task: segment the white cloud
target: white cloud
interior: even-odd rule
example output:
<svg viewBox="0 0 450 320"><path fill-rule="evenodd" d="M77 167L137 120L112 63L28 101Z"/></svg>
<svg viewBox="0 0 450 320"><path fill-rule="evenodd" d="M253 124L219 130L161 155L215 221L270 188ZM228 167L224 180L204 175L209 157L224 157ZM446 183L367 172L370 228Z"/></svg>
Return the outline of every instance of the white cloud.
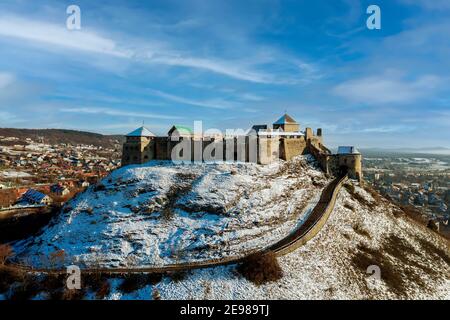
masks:
<svg viewBox="0 0 450 320"><path fill-rule="evenodd" d="M14 82L15 78L12 74L8 73L1 73L0 71L0 89L6 88L8 86Z"/></svg>
<svg viewBox="0 0 450 320"><path fill-rule="evenodd" d="M151 56L148 61L150 62L164 64L174 66L188 67L206 70L233 78L258 83L269 83L276 82L275 80L264 74L246 70L239 62L232 64L223 61L185 56L176 56L168 54L165 55Z"/></svg>
<svg viewBox="0 0 450 320"><path fill-rule="evenodd" d="M440 84L442 80L438 77L430 75L425 75L413 81L406 81L401 79L378 76L362 78L345 82L333 88L333 93L352 101L356 102L372 104L373 103L401 103L413 101L419 98L432 94Z"/></svg>
<svg viewBox="0 0 450 320"><path fill-rule="evenodd" d="M25 19L14 16L0 16L0 35L4 36L42 43L66 48L96 53L100 53L120 57L130 57L132 52L118 48L117 44L112 40L84 30L78 31L69 31L64 24L59 25L41 22L29 19Z"/></svg>
<svg viewBox="0 0 450 320"><path fill-rule="evenodd" d="M411 5L420 6L428 10L434 10L441 11L450 9L450 1L446 0L400 0L401 3L403 3L407 5Z"/></svg>
<svg viewBox="0 0 450 320"><path fill-rule="evenodd" d="M135 39L128 37L125 42L102 36L94 32L83 29L76 31L67 30L64 23L55 24L23 18L13 15L1 15L0 20L0 36L24 40L44 44L46 49L60 48L98 54L102 54L125 59L132 59L137 62L144 63L198 69L218 74L239 80L260 83L295 84L304 80L314 78L315 72L310 66L304 63L298 64L297 59L291 59L278 54L269 57L268 61L260 61L255 57L246 57L240 60L229 61L215 57L199 57L191 52L182 52L176 49L176 43L165 43L147 38L143 39ZM259 63L266 64L282 64L291 68L296 67L301 73L296 72L293 77L292 72L285 74L264 72L254 69Z"/></svg>
<svg viewBox="0 0 450 320"><path fill-rule="evenodd" d="M223 109L232 108L234 105L226 101L220 100L208 99L210 100L195 100L174 95L170 94L157 90L150 90L151 94L160 97L164 99L183 104L216 109Z"/></svg>
<svg viewBox="0 0 450 320"><path fill-rule="evenodd" d="M58 111L69 113L92 114L103 114L111 116L130 117L144 118L163 119L179 119L179 117L175 116L164 115L144 112L144 113L139 112L123 111L107 108L91 108L86 107L82 108L63 108Z"/></svg>
<svg viewBox="0 0 450 320"><path fill-rule="evenodd" d="M416 128L411 126L393 125L387 125L385 126L373 127L361 129L360 132L367 133L387 133L402 132L406 132L411 131L415 129Z"/></svg>

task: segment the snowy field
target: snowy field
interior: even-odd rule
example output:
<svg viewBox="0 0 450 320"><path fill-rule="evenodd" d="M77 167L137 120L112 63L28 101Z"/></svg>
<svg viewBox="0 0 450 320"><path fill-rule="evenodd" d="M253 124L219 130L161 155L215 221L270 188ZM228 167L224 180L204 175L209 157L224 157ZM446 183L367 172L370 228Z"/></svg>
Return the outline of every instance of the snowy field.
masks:
<svg viewBox="0 0 450 320"><path fill-rule="evenodd" d="M315 165L312 157L305 156L289 162L281 162L263 166L249 163L235 164L211 164L177 165L163 161L153 161L144 165L128 166L115 171L98 185L90 187L87 191L73 199L39 236L15 243L14 249L20 261L36 266L44 266L53 263L47 258L53 253L64 250L66 263L74 263L81 266L130 267L158 266L183 262L207 260L214 258L241 256L274 243L291 232L310 210L313 202L318 199L322 189L329 181Z"/></svg>

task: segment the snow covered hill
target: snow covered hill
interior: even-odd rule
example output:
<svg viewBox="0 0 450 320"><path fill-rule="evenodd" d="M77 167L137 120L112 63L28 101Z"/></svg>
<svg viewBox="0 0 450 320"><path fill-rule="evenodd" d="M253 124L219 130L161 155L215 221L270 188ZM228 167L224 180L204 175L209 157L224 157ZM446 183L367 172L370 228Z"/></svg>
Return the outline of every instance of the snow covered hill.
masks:
<svg viewBox="0 0 450 320"><path fill-rule="evenodd" d="M119 290L117 280L112 281L113 289L107 299L150 299L156 290L163 299L355 299L450 299L450 268L449 245L447 240L411 220L402 213L399 208L374 194L375 197L354 182L350 182L340 193L336 206L327 224L315 238L299 249L278 259L284 275L281 280L257 286L236 274L235 266L226 266L192 271L183 281L175 281L166 277L159 284L146 286L132 293L124 293ZM379 266L380 278L375 278L368 266Z"/></svg>
<svg viewBox="0 0 450 320"><path fill-rule="evenodd" d="M39 236L17 243L14 248L19 257L36 266L44 266L50 262L44 258L59 250L64 250L67 262L85 266L119 267L148 266L160 266L166 264L225 257L242 256L248 252L266 247L288 234L311 207L310 202L318 198L322 189L329 181L320 170L315 167L311 157L300 157L294 161L263 166L248 163L236 164L213 164L175 165L170 162L153 162L140 166L128 166L115 171L99 185L92 187L68 204L59 217Z"/></svg>
<svg viewBox="0 0 450 320"><path fill-rule="evenodd" d="M252 164L216 164L174 165L167 162L152 162L146 165L125 167L116 171L99 185L92 187L72 201L41 235L13 244L20 259L38 267L50 262L41 257L63 249L68 261L87 266L149 266L243 255L253 250L268 246L288 234L310 211L325 185L331 180L316 167L312 157L300 157L292 161L263 166ZM325 226L315 238L299 249L278 259L284 275L280 280L258 286L248 281L238 274L234 265L190 271L180 279L167 276L127 293L121 289L122 279L108 279L110 286L106 299L151 299L156 294L163 299L372 299L389 298L450 299L450 262L448 241L410 219L397 207L369 189L355 182L348 182L340 192L335 208ZM95 292L87 292L87 298L95 298ZM380 278L376 277L370 270L380 271Z"/></svg>

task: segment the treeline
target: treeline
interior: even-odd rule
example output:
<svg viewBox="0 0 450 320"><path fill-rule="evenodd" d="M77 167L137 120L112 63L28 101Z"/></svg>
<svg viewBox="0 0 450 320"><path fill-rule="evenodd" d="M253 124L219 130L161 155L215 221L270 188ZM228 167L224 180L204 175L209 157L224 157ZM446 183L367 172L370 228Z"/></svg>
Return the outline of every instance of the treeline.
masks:
<svg viewBox="0 0 450 320"><path fill-rule="evenodd" d="M117 141L122 144L124 139L122 136L116 135L105 135L94 133L81 131L61 129L26 129L4 128L0 128L0 136L9 137L16 137L21 140L16 142L6 141L0 141L0 145L25 144L26 137L38 142L43 138L43 141L48 144L54 144L65 143L73 145L81 144L99 146L107 148L114 148Z"/></svg>

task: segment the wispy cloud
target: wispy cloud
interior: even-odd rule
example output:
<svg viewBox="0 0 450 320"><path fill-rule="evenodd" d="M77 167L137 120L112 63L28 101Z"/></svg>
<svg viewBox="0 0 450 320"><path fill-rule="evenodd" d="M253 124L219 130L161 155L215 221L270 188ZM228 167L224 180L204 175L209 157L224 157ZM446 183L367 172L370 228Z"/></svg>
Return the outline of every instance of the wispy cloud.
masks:
<svg viewBox="0 0 450 320"><path fill-rule="evenodd" d="M6 88L8 86L14 82L15 78L12 74L8 73L4 73L0 72L0 89Z"/></svg>
<svg viewBox="0 0 450 320"><path fill-rule="evenodd" d="M434 1L426 0L400 0L400 2L406 4L406 5L419 6L426 9L431 10L435 10L439 11L448 10L450 9L450 2L447 0L432 0Z"/></svg>
<svg viewBox="0 0 450 320"><path fill-rule="evenodd" d="M128 117L146 118L161 119L177 119L181 118L177 116L164 115L145 112L141 112L123 111L115 109L106 108L86 107L81 108L61 108L59 111L67 113L88 114L102 114L111 116Z"/></svg>
<svg viewBox="0 0 450 320"><path fill-rule="evenodd" d="M102 54L134 61L139 63L187 68L201 70L243 81L265 84L295 84L316 78L316 72L307 64L292 58L280 55L266 57L260 61L255 57L239 59L221 59L217 56L210 57L197 55L193 52L179 51L175 43L157 41L148 37L144 39L128 39L126 44L122 41L101 35L93 31L82 29L78 31L70 31L66 29L64 24L55 24L24 18L14 15L4 15L0 15L0 35L6 37L25 40L46 45L42 48L52 50L56 47L61 49L81 51L94 54ZM267 68L267 64L282 64L284 69L288 65L290 69L297 69L297 74L275 72L275 73L259 70L257 64L261 64L261 69Z"/></svg>
<svg viewBox="0 0 450 320"><path fill-rule="evenodd" d="M220 99L214 100L216 99L199 100L186 98L163 92L162 91L150 89L149 92L155 96L160 97L164 99L178 103L207 108L220 109L227 109L237 105L239 103L231 103L227 101Z"/></svg>
<svg viewBox="0 0 450 320"><path fill-rule="evenodd" d="M367 133L386 133L403 132L414 131L415 127L410 126L396 125L386 125L388 126L373 127L361 129L360 132Z"/></svg>
<svg viewBox="0 0 450 320"><path fill-rule="evenodd" d="M403 103L413 101L419 98L432 94L437 87L443 82L438 76L428 75L419 78L413 81L409 81L396 78L390 78L387 76L376 76L357 79L348 81L338 85L333 88L334 94L355 102L371 104L374 103Z"/></svg>
<svg viewBox="0 0 450 320"><path fill-rule="evenodd" d="M71 49L104 54L125 58L133 56L131 52L123 49L118 48L117 44L113 40L103 37L92 32L82 31L70 31L65 28L63 24L59 25L36 21L29 19L25 19L11 15L7 16L0 16L0 35L15 38Z"/></svg>
<svg viewBox="0 0 450 320"><path fill-rule="evenodd" d="M236 79L259 83L272 83L276 81L264 74L251 71L245 70L242 65L239 67L240 62L234 63L202 58L197 58L186 56L158 55L149 57L148 62L164 64L173 66L177 66L201 69L209 71Z"/></svg>

